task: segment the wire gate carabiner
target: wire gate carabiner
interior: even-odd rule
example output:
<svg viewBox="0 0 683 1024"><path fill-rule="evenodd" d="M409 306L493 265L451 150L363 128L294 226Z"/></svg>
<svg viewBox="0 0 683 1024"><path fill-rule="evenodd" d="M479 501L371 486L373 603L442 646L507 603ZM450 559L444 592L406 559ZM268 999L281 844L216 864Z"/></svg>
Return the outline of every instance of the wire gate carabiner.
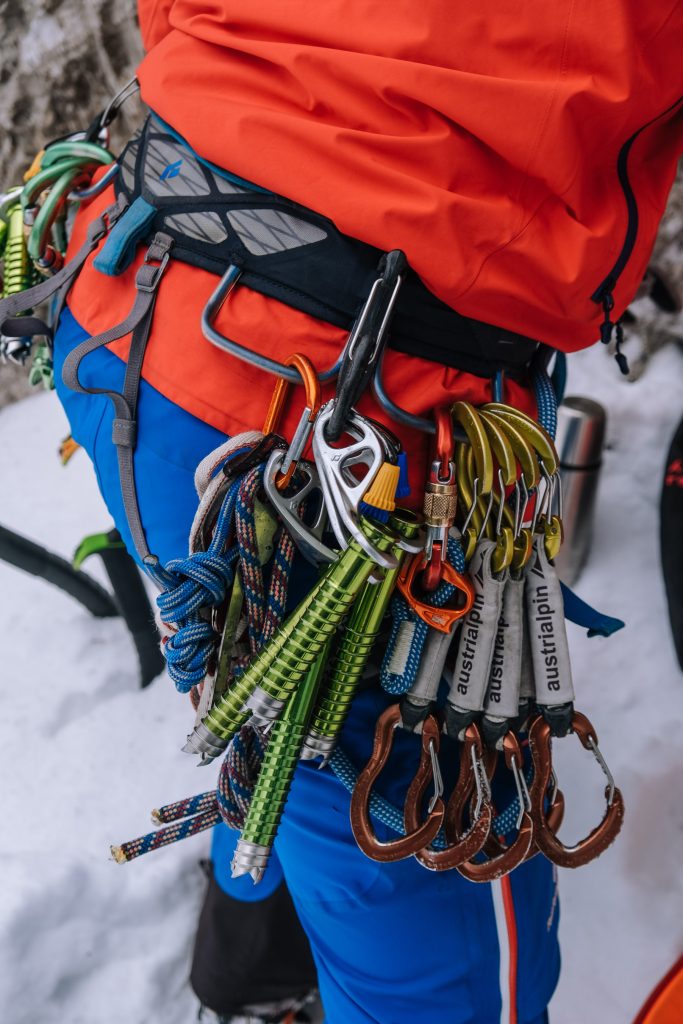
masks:
<svg viewBox="0 0 683 1024"><path fill-rule="evenodd" d="M437 760L440 736L440 727L436 718L429 714L422 724L420 764L410 789L415 793L423 794L431 780L435 784L435 793L429 805L427 818L421 823L415 822L413 829L398 839L382 842L375 835L370 821L369 806L372 787L389 757L393 743L394 731L401 725L400 708L396 703L389 706L380 716L376 725L373 749L370 760L358 776L351 800L351 825L356 842L363 853L374 860L385 862L400 860L415 854L434 840L444 821L445 807L442 796L442 785Z"/></svg>
<svg viewBox="0 0 683 1024"><path fill-rule="evenodd" d="M559 824L550 821L545 812L544 804L552 773L551 742L551 727L540 715L533 720L529 731L529 741L534 767L534 778L530 791L531 809L536 844L546 857L560 866L574 868L588 863L604 852L617 836L623 824L624 809L623 798L599 749L597 735L589 719L580 712L574 712L572 720L572 731L576 733L583 747L594 755L607 779L607 785L605 790L606 810L601 822L584 838L571 846L567 846L560 841L556 834Z"/></svg>

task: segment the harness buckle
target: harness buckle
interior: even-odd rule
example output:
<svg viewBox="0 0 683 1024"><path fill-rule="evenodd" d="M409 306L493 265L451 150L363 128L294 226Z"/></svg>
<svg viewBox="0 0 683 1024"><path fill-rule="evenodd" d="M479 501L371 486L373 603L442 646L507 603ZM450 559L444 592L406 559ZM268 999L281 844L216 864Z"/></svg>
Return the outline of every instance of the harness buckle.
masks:
<svg viewBox="0 0 683 1024"><path fill-rule="evenodd" d="M136 276L136 288L139 292L150 293L155 291L170 259L170 250L174 242L168 235L158 232L155 236L145 255L143 264L139 269Z"/></svg>

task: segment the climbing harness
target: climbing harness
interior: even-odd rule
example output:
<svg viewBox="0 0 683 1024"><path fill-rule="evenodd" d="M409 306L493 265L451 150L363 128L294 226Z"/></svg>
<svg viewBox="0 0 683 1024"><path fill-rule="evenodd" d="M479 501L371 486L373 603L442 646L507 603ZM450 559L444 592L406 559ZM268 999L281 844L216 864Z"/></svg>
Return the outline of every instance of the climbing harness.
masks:
<svg viewBox="0 0 683 1024"><path fill-rule="evenodd" d="M217 789L161 808L154 816L160 830L113 850L122 862L222 821L241 830L232 873L262 878L300 759L332 770L351 793L351 827L361 851L380 862L413 856L429 870L455 869L474 882L497 879L539 851L560 865L576 867L602 852L619 832L624 809L587 719L575 710L561 587L553 563L562 541L562 506L555 446L556 398L547 370L548 353L532 340L461 316L428 293L399 249L386 253L344 235L326 218L204 161L153 114L116 162L107 148L107 128L136 82L132 81L85 132L55 141L39 154L22 184L0 200L0 248L5 266L0 313L3 356L23 362L36 335L51 343L51 328L31 313L52 297L59 305L89 256L104 275L121 275L145 244L130 311L119 323L76 345L64 360L63 382L78 394L105 395L115 408L112 428L124 513L140 560L157 586L162 647L171 679L192 701L196 720L183 748L205 766L222 756ZM202 313L201 332L220 351L278 378L263 426L231 437L202 460L195 475L198 503L186 557L163 563L149 548L139 508L134 469L141 376L157 298L169 265L176 259L220 277ZM246 287L348 332L340 352L322 371L300 352L282 361L238 343L217 327L218 315L238 287ZM437 406L429 418L403 410L387 392L383 365L398 352L432 359L491 380L491 400L478 407L464 400ZM605 819L580 844L567 848L557 837L565 805L553 772L551 740L575 732L609 777ZM407 495L407 455L391 429L359 412L358 402L371 386L387 418L429 436L431 447L419 514L400 507ZM393 700L378 718L371 758L358 772L343 749L342 730L356 693L376 679ZM374 790L399 729L414 736L420 762L399 809ZM80 370L88 355L128 335L131 342L121 391L88 387ZM64 263L71 210L111 185L116 199L90 224L80 249ZM506 374L521 377L533 386L539 422L505 402ZM287 595L297 552L318 576L293 609ZM50 382L50 351L34 353L33 377ZM440 771L448 747L457 781L448 794ZM290 437L282 433L287 404L302 410ZM375 820L397 833L397 838L378 839ZM498 787L514 796L499 808Z"/></svg>

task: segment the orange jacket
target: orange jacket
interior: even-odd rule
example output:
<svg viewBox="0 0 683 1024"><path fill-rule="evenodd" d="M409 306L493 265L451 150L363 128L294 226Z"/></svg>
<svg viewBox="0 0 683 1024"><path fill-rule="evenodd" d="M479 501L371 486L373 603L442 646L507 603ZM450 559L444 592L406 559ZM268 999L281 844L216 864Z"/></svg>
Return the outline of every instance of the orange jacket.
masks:
<svg viewBox="0 0 683 1024"><path fill-rule="evenodd" d="M330 216L341 230L383 249L402 248L428 287L460 312L570 350L595 342L602 313L590 296L613 266L622 247L629 217L617 170L618 153L635 130L675 102L683 89L680 50L683 3L630 0L485 0L396 0L382 5L375 0L239 0L140 0L140 21L148 53L139 71L144 99L204 157L240 175ZM173 263L161 288L142 374L164 395L228 434L262 425L275 379L217 350L200 335L200 314L218 279L199 268ZM296 350L309 355L320 370L333 364L345 338L344 331L240 287L218 315L217 327L234 340L281 360ZM637 197L639 221L635 247L616 288L616 313L624 309L641 279L674 172L682 119L681 112L663 117L639 135L628 152L628 173ZM457 397L478 404L491 398L489 381L391 350L384 365L388 392L406 408L421 415ZM143 258L141 249L135 265L118 278L102 278L89 261L68 298L74 313L85 329L95 334L124 318L133 301L135 270ZM398 429L410 457L411 475L417 501L428 445L426 436ZM71 251L83 240L87 221L114 198L110 188L77 218ZM505 400L533 413L533 398L518 383L507 381ZM290 438L302 408L299 395L293 397L281 428ZM359 408L386 423L387 419L368 393ZM112 347L125 358L127 340Z"/></svg>
<svg viewBox="0 0 683 1024"><path fill-rule="evenodd" d="M624 311L643 275L673 178L683 135L683 97L683 4L677 0L447 0L324 0L139 0L140 22L148 54L138 71L144 100L206 159L330 217L342 231L383 249L401 248L429 289L460 313L506 327L570 352L597 341L602 314L592 296L617 262L625 242L636 238L614 289L616 315Z"/></svg>

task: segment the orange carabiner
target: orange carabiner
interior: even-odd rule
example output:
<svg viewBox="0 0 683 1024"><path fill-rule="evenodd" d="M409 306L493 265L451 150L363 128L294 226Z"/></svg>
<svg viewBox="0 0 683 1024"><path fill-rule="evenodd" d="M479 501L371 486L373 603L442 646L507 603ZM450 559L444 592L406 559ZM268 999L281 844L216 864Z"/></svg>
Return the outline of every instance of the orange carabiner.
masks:
<svg viewBox="0 0 683 1024"><path fill-rule="evenodd" d="M536 717L529 730L529 742L534 768L534 778L530 788L531 814L534 824L534 839L540 851L550 860L560 866L572 868L581 866L595 859L614 841L622 826L624 813L623 795L615 785L599 749L595 731L587 716L575 711L572 720L572 731L576 733L584 748L592 752L608 779L608 784L605 791L607 807L601 822L582 840L570 847L563 844L556 835L557 824L545 813L544 805L552 771L551 746L551 728L542 716Z"/></svg>
<svg viewBox="0 0 683 1024"><path fill-rule="evenodd" d="M442 825L445 814L445 805L438 789L430 807L426 820L421 824L416 821L414 830L395 840L382 842L375 837L370 820L369 809L371 790L389 756L393 741L394 730L402 724L399 704L391 704L378 718L375 733L373 750L369 761L358 777L352 794L350 812L352 830L357 843L362 852L371 859L382 862L393 862L413 855L433 841ZM430 714L424 721L421 734L422 744L420 764L411 788L416 787L423 793L429 781L437 774L433 760L438 754L440 735L440 727L435 717Z"/></svg>
<svg viewBox="0 0 683 1024"><path fill-rule="evenodd" d="M321 405L321 386L316 370L309 358L299 353L294 353L285 360L285 364L294 367L301 376L305 391L306 405L283 461L281 474L275 483L279 490L284 490L290 482L299 459L303 453L311 433L314 422ZM280 377L276 383L263 426L263 433L267 435L276 431L279 425L287 398L292 385L290 381Z"/></svg>
<svg viewBox="0 0 683 1024"><path fill-rule="evenodd" d="M450 605L441 607L430 605L420 599L414 591L415 578L426 566L425 552L418 552L414 557L405 560L397 580L397 586L409 605L421 619L434 629L444 633L451 632L456 621L468 613L474 601L474 588L468 576L460 573L447 561L441 562L441 580L450 583L457 589Z"/></svg>

